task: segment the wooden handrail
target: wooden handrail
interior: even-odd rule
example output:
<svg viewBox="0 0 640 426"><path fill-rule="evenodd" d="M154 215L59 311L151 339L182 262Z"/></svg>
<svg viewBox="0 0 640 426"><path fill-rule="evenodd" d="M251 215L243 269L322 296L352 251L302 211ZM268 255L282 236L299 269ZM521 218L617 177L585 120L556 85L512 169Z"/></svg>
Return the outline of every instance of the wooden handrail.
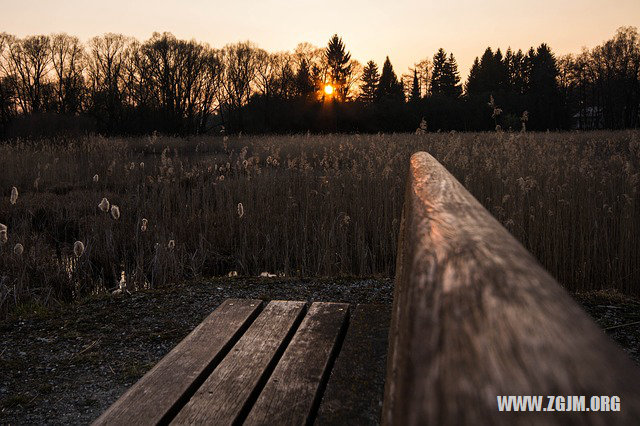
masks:
<svg viewBox="0 0 640 426"><path fill-rule="evenodd" d="M416 153L411 158L400 236L382 424L406 425L425 424L437 425L522 424L631 424L640 419L640 369L602 331L534 258L446 169L427 153ZM507 413L498 411L497 396L520 395L544 396L543 408L548 406L548 395L585 396L585 408L589 406L591 396L619 396L621 412L515 412Z"/></svg>

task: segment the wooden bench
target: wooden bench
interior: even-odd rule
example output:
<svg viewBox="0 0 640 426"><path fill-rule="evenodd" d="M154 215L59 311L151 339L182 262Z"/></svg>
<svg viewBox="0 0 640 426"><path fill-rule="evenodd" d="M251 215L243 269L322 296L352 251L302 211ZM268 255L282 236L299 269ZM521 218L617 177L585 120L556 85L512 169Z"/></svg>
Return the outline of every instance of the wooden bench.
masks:
<svg viewBox="0 0 640 426"><path fill-rule="evenodd" d="M420 152L412 157L401 226L381 423L390 425L567 424L640 424L640 371L519 243L431 156ZM386 328L367 329L379 307L354 307L339 303L312 303L285 301L227 300L98 419L94 424L311 424L370 424L378 422L379 404L375 381L382 373L375 364L386 355L378 349L386 343ZM497 395L620 396L621 412L515 412L507 413L498 411Z"/></svg>
<svg viewBox="0 0 640 426"><path fill-rule="evenodd" d="M170 424L308 424L319 418L330 423L346 414L359 423L373 423L378 420L383 390L384 359L387 347L387 326L370 328L371 315L390 316L390 311L374 305L351 305L340 303L311 303L292 301L272 301L266 304L259 300L230 299L223 303L166 356L95 421L95 425ZM351 367L352 363L365 363L368 370L359 377ZM338 372L326 389L331 370ZM380 382L375 390L371 382L377 377ZM380 340L377 345L370 345L371 338ZM325 395L322 408L319 400Z"/></svg>

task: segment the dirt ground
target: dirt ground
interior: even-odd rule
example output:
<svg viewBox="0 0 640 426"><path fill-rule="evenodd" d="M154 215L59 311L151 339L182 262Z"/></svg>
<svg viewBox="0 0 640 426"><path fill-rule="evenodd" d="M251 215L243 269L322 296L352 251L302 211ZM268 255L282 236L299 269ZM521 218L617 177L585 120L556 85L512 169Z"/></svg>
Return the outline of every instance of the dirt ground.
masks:
<svg viewBox="0 0 640 426"><path fill-rule="evenodd" d="M95 297L73 305L50 309L25 309L0 325L0 424L85 424L91 422L183 338L218 305L227 298L245 298L332 301L388 305L392 303L393 284L391 279L330 279L310 280L288 279L250 279L234 278L196 282L161 290L140 292L132 295ZM620 344L630 357L640 364L640 301L608 293L573 295L603 328L608 335Z"/></svg>

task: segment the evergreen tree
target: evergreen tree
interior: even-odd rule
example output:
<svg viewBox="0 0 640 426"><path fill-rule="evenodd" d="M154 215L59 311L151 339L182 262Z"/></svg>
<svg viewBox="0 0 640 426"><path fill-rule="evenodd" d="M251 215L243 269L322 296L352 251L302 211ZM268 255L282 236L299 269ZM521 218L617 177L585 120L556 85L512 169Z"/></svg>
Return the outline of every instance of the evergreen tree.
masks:
<svg viewBox="0 0 640 426"><path fill-rule="evenodd" d="M409 101L413 103L417 102L421 97L421 93L420 86L417 73L417 70L414 69L414 74L412 84L412 88L409 97Z"/></svg>
<svg viewBox="0 0 640 426"><path fill-rule="evenodd" d="M361 78L362 84L360 87L361 91L360 100L368 104L372 103L376 98L376 94L380 77L378 71L378 67L374 62L370 60L364 68L363 73Z"/></svg>
<svg viewBox="0 0 640 426"><path fill-rule="evenodd" d="M454 98L460 97L462 90L460 83L460 78L456 61L452 53L447 57L447 53L441 47L434 56L433 60L432 95Z"/></svg>
<svg viewBox="0 0 640 426"><path fill-rule="evenodd" d="M525 92L527 80L526 67L526 58L522 51L523 50L519 50L513 57L512 61L509 65L508 73L509 83L512 92L518 94L522 94Z"/></svg>
<svg viewBox="0 0 640 426"><path fill-rule="evenodd" d="M387 98L398 99L404 100L404 93L402 83L398 81L398 80L388 56L387 56L383 66L376 93L376 99L379 100Z"/></svg>
<svg viewBox="0 0 640 426"><path fill-rule="evenodd" d="M465 85L465 93L467 96L472 95L477 95L480 91L480 82L479 80L481 76L480 64L478 56L476 57L471 68L467 81Z"/></svg>
<svg viewBox="0 0 640 426"><path fill-rule="evenodd" d="M295 90L297 96L305 98L309 95L314 92L314 86L311 74L308 63L306 59L302 59L300 66L295 76Z"/></svg>
<svg viewBox="0 0 640 426"><path fill-rule="evenodd" d="M492 91L499 92L503 92L507 90L508 86L507 65L502 55L500 48L498 48L493 58L491 73L492 77Z"/></svg>
<svg viewBox="0 0 640 426"><path fill-rule="evenodd" d="M559 109L561 105L560 92L557 81L558 75L558 67L555 57L548 46L543 43L536 50L534 54L530 57L531 65L529 77L529 89L531 122L532 128L536 128L540 130L553 129L557 128L560 124L558 120L561 115Z"/></svg>
<svg viewBox="0 0 640 426"><path fill-rule="evenodd" d="M480 60L479 69L479 77L478 92L475 94L481 94L483 98L488 93L493 92L492 81L492 72L494 61L494 55L491 47L487 47Z"/></svg>
<svg viewBox="0 0 640 426"><path fill-rule="evenodd" d="M457 64L452 52L445 64L445 95L449 97L455 98L459 98L462 93L462 88L460 82L460 77Z"/></svg>
<svg viewBox="0 0 640 426"><path fill-rule="evenodd" d="M432 94L435 96L440 96L444 95L444 91L446 76L445 77L446 71L447 56L444 49L440 48L434 56L433 59L432 87Z"/></svg>
<svg viewBox="0 0 640 426"><path fill-rule="evenodd" d="M335 33L329 41L326 49L325 50L325 58L327 62L329 77L329 82L337 92L340 100L344 101L346 97L346 93L348 89L346 86L347 78L351 71L351 66L350 61L351 57L350 53L345 51L345 46L340 37Z"/></svg>

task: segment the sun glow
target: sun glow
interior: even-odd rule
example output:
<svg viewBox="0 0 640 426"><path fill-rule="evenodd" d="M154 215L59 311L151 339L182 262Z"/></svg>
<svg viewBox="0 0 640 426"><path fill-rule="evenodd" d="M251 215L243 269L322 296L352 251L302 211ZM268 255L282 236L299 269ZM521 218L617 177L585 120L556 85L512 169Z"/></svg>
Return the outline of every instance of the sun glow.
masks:
<svg viewBox="0 0 640 426"><path fill-rule="evenodd" d="M334 91L334 90L333 86L327 84L324 88L324 92L328 95L332 95Z"/></svg>

